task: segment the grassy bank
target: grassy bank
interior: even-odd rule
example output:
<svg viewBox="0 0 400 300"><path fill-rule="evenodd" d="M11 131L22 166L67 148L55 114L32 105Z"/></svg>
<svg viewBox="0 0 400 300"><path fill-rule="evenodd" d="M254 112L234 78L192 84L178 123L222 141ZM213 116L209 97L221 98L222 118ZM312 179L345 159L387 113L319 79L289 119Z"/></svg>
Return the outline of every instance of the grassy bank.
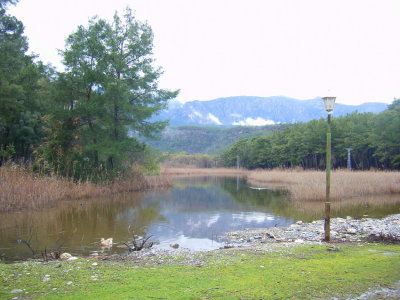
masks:
<svg viewBox="0 0 400 300"><path fill-rule="evenodd" d="M105 184L94 184L90 182L74 182L71 180L61 178L40 176L25 169L18 167L5 167L0 167L0 212L28 209L37 209L54 205L57 202L64 199L75 199L89 197L94 197L112 195L119 193L142 190L153 188L170 186L171 182L166 177L154 176L138 176L115 181L116 182Z"/></svg>
<svg viewBox="0 0 400 300"><path fill-rule="evenodd" d="M331 198L334 200L348 199L354 197L364 197L368 196L400 193L400 172L374 171L357 171L337 170L332 172L331 179ZM285 186L288 190L292 200L302 200L311 201L325 199L325 189L326 175L324 171L300 170L277 170L261 170L251 171L247 177L250 183L260 185L276 185Z"/></svg>
<svg viewBox="0 0 400 300"><path fill-rule="evenodd" d="M0 299L7 299L17 296L31 297L37 299L148 299L152 298L167 299L214 299L218 298L231 299L308 299L355 296L360 295L370 288L384 287L400 280L400 247L393 245L367 244L362 246L355 245L339 245L337 251L327 251L327 247L323 245L292 246L272 245L266 251L258 251L233 249L199 253L189 260L183 256L172 256L149 260L102 261L95 259L79 259L75 261L35 262L27 262L12 264L0 264Z"/></svg>

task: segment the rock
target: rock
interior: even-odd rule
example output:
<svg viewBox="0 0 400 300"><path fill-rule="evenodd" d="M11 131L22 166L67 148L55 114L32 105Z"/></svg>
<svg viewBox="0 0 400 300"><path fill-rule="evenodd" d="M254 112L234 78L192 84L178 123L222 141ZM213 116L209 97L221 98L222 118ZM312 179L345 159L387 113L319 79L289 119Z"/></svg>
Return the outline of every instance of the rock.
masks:
<svg viewBox="0 0 400 300"><path fill-rule="evenodd" d="M69 281L65 284L70 285L72 285L73 282L71 281Z"/></svg>
<svg viewBox="0 0 400 300"><path fill-rule="evenodd" d="M12 294L20 293L24 292L22 289L13 289L13 290L9 292Z"/></svg>
<svg viewBox="0 0 400 300"><path fill-rule="evenodd" d="M170 244L170 247L176 249L180 248L179 247L179 244L177 243L174 243Z"/></svg>
<svg viewBox="0 0 400 300"><path fill-rule="evenodd" d="M49 282L50 280L50 275L46 274L43 278L42 281L45 282Z"/></svg>
<svg viewBox="0 0 400 300"><path fill-rule="evenodd" d="M72 257L73 256L69 253L63 253L60 255L60 259L65 260L66 260Z"/></svg>
<svg viewBox="0 0 400 300"><path fill-rule="evenodd" d="M346 233L351 234L356 234L357 232L358 231L354 228L347 228L346 231Z"/></svg>
<svg viewBox="0 0 400 300"><path fill-rule="evenodd" d="M327 247L327 251L335 252L339 251L339 248L333 245L331 245Z"/></svg>
<svg viewBox="0 0 400 300"><path fill-rule="evenodd" d="M275 236L273 235L274 234L266 233L266 235L268 238L275 239Z"/></svg>
<svg viewBox="0 0 400 300"><path fill-rule="evenodd" d="M361 219L354 219L350 216L346 218L333 218L331 222L331 237L346 242L350 242L367 241L373 239L378 239L383 237L391 240L400 241L400 214L399 214L380 219L365 218ZM260 243L283 242L300 242L299 240L310 242L320 242L324 235L324 220L318 220L311 223L304 223L300 224L299 221L287 227L283 227L248 229L228 234L227 243L235 242L239 247L244 244L255 245Z"/></svg>
<svg viewBox="0 0 400 300"><path fill-rule="evenodd" d="M97 263L96 262L91 265L93 266L97 266L99 264Z"/></svg>
<svg viewBox="0 0 400 300"><path fill-rule="evenodd" d="M304 223L301 221L297 221L296 224L298 225L302 225Z"/></svg>
<svg viewBox="0 0 400 300"><path fill-rule="evenodd" d="M73 256L69 258L68 257L67 261L73 261L78 259L78 257L75 257Z"/></svg>
<svg viewBox="0 0 400 300"><path fill-rule="evenodd" d="M297 239L293 242L301 244L302 243L304 243L304 240L302 239Z"/></svg>

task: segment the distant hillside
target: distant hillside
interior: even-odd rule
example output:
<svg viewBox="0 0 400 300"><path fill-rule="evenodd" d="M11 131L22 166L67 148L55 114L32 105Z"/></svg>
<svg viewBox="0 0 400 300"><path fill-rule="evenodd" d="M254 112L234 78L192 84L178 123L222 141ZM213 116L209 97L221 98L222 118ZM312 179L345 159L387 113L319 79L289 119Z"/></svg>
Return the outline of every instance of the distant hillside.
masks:
<svg viewBox="0 0 400 300"><path fill-rule="evenodd" d="M246 126L224 127L198 127L192 126L170 127L163 131L161 139L157 141L145 141L154 147L164 152L170 152L174 153L183 152L190 154L200 153L205 154L219 154L231 146L240 139L249 138L257 136L261 136L270 134L275 131L281 129L284 125L277 125L271 126L250 127Z"/></svg>
<svg viewBox="0 0 400 300"><path fill-rule="evenodd" d="M158 120L170 120L170 125L174 126L191 125L195 126L204 125L248 125L252 126L257 125L266 125L303 122L326 117L326 112L321 99L301 100L285 97L278 96L274 97L261 97L242 96L236 97L220 98L208 101L194 101L183 103L174 102L170 104L169 108L161 112L155 119ZM387 105L383 103L367 103L356 106L340 104L335 104L334 116L343 116L356 111L362 113L367 112L378 113L386 109Z"/></svg>

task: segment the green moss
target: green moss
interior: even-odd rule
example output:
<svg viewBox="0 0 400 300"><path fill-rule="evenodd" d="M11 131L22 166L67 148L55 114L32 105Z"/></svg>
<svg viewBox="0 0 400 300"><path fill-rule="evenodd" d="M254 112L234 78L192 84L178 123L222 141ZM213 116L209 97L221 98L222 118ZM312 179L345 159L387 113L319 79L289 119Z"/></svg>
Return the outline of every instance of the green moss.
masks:
<svg viewBox="0 0 400 300"><path fill-rule="evenodd" d="M186 259L168 259L168 264L160 265L139 265L134 261L117 262L82 259L72 262L57 262L45 263L29 262L0 265L0 298L10 299L12 289L23 289L26 296L42 299L62 298L69 299L135 299L156 298L177 299L181 298L208 299L220 298L247 299L261 298L270 299L279 299L296 298L301 299L345 296L361 294L371 287L378 286L385 286L400 280L400 246L392 245L368 244L363 247L356 245L339 245L339 251L329 252L326 246L321 245L286 248L274 245L273 251L261 252L234 249L197 255L200 259L207 262L200 266L192 266L178 265ZM50 275L49 282L42 282L46 274Z"/></svg>

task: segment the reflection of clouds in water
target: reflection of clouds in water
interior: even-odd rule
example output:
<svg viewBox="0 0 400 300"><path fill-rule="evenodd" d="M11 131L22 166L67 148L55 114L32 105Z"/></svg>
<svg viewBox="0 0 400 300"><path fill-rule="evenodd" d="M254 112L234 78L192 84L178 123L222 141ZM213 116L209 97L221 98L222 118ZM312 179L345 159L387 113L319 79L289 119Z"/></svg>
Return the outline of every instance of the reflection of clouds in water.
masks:
<svg viewBox="0 0 400 300"><path fill-rule="evenodd" d="M221 214L217 213L213 215L203 214L197 216L191 217L188 218L186 224L188 227L192 229L199 228L207 227L208 228L217 223L220 218L220 215Z"/></svg>
<svg viewBox="0 0 400 300"><path fill-rule="evenodd" d="M257 223L259 224L264 223L275 220L275 218L273 215L259 212L243 212L239 214L232 214L232 219L234 220L238 220L242 221L246 223Z"/></svg>
<svg viewBox="0 0 400 300"><path fill-rule="evenodd" d="M199 219L201 220L194 220L194 218L189 218L186 223L187 226L192 229L195 229L203 227L203 220Z"/></svg>
<svg viewBox="0 0 400 300"><path fill-rule="evenodd" d="M207 225L205 226L210 227L214 224L217 223L220 218L220 214L216 214L216 215L210 217L208 221L207 220Z"/></svg>
<svg viewBox="0 0 400 300"><path fill-rule="evenodd" d="M161 244L156 245L155 248L160 249L167 249L171 250L170 244L175 243L179 244L179 249L205 250L210 250L215 249L220 247L224 244L208 238L192 238L182 235L180 235L173 238L164 240L159 243Z"/></svg>

